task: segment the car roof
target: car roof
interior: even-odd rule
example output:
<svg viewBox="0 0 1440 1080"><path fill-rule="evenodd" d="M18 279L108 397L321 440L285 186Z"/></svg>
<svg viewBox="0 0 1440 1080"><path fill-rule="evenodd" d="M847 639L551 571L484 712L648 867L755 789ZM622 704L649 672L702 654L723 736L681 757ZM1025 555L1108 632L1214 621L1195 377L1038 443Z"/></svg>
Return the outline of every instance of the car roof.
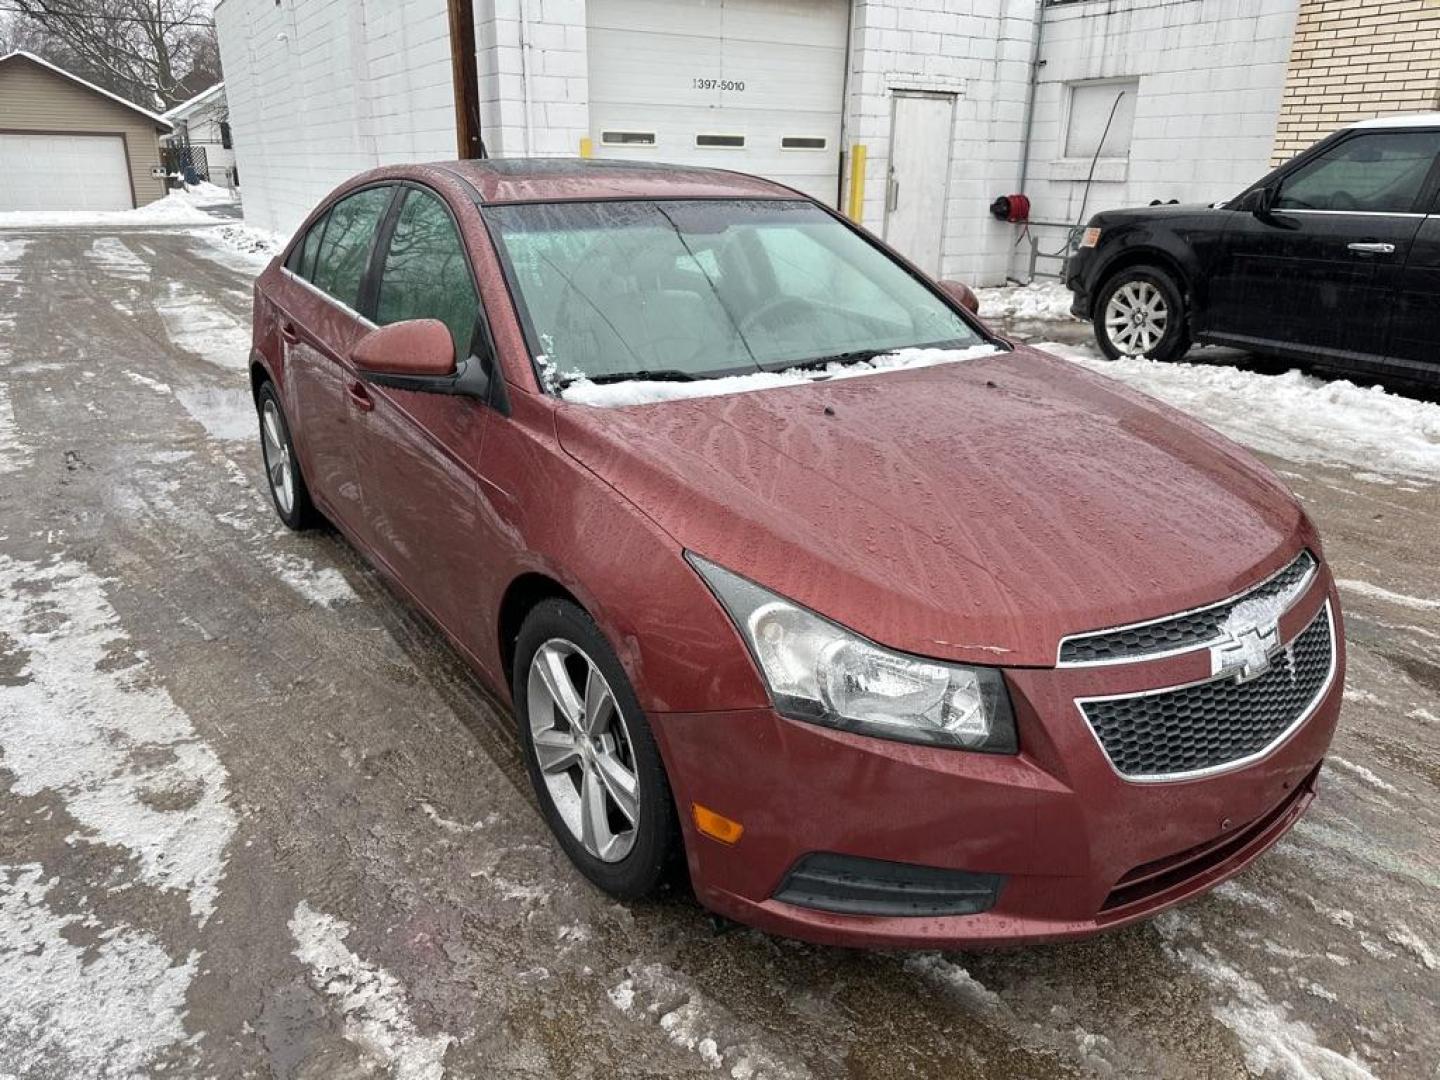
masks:
<svg viewBox="0 0 1440 1080"><path fill-rule="evenodd" d="M1397 114L1379 117L1355 123L1349 127L1355 129L1428 127L1440 127L1440 111L1428 111Z"/></svg>
<svg viewBox="0 0 1440 1080"><path fill-rule="evenodd" d="M457 177L469 184L485 203L641 198L746 198L795 199L808 197L773 181L726 170L661 163L575 158L497 158L435 162L410 167L419 173L431 170ZM395 170L384 170L393 178Z"/></svg>

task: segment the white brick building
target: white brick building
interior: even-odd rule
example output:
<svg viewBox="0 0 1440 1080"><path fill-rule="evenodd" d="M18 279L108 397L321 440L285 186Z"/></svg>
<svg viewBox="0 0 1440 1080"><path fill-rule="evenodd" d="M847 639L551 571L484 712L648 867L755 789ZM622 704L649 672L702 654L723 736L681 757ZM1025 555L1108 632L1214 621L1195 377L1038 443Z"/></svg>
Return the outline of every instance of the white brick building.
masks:
<svg viewBox="0 0 1440 1080"><path fill-rule="evenodd" d="M1031 236L1047 251L1063 246L1067 224L1103 208L1169 199L1209 201L1231 195L1267 170L1299 0L470 0L482 136L492 156L577 154L710 164L773 176L848 209L856 147L865 151L864 188L857 187L862 221L933 271L982 284L1027 271ZM249 221L288 231L335 183L376 163L456 157L457 126L450 29L454 0L222 0L215 11ZM1023 189L1033 201L1036 224L1028 234L987 214L994 197Z"/></svg>

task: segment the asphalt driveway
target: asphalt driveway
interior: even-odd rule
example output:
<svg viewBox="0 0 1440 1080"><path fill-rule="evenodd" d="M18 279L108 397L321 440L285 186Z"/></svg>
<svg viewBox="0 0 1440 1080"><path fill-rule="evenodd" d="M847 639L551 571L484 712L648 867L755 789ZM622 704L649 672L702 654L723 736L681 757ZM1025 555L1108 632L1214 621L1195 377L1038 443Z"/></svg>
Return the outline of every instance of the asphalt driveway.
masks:
<svg viewBox="0 0 1440 1080"><path fill-rule="evenodd" d="M586 886L551 843L531 798L511 724L440 637L333 533L294 536L279 528L264 491L245 373L252 260L213 244L203 228L0 230L0 1074L35 1077L156 1074L300 1077L948 1077L1151 1076L1436 1077L1440 1047L1440 480L1270 456L1318 521L1345 597L1352 665L1342 726L1312 811L1290 836L1231 885L1156 921L1085 943L986 955L880 954L809 947L741 930L719 933L689 896L623 908Z"/></svg>

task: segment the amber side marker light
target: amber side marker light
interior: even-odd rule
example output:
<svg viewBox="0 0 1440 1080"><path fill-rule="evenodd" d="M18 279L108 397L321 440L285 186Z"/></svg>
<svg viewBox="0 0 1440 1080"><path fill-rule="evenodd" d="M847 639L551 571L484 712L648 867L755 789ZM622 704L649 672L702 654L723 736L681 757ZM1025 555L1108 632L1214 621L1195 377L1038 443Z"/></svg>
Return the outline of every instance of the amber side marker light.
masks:
<svg viewBox="0 0 1440 1080"><path fill-rule="evenodd" d="M694 822L701 833L726 844L735 844L741 837L744 830L742 824L726 817L698 803L692 803L692 814Z"/></svg>

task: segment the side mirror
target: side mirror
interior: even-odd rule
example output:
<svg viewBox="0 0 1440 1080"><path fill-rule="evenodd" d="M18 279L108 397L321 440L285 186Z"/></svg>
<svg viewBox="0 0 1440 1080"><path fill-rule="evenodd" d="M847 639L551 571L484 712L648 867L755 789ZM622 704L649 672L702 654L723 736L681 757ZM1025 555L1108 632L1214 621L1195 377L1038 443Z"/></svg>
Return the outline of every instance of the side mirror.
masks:
<svg viewBox="0 0 1440 1080"><path fill-rule="evenodd" d="M1257 216L1263 216L1272 212L1278 197L1278 189L1275 185L1252 189L1241 195L1236 205L1237 210L1251 213Z"/></svg>
<svg viewBox="0 0 1440 1080"><path fill-rule="evenodd" d="M978 314L979 303L978 298L972 289L962 282L951 280L942 280L937 283L943 291L966 310L973 314Z"/></svg>
<svg viewBox="0 0 1440 1080"><path fill-rule="evenodd" d="M362 379L373 384L408 391L475 397L508 414L508 403L501 378L492 378L493 354L487 347L483 356L470 355L458 362L452 336L445 324L435 319L417 319L399 322L374 329L364 336L351 352L351 360Z"/></svg>

